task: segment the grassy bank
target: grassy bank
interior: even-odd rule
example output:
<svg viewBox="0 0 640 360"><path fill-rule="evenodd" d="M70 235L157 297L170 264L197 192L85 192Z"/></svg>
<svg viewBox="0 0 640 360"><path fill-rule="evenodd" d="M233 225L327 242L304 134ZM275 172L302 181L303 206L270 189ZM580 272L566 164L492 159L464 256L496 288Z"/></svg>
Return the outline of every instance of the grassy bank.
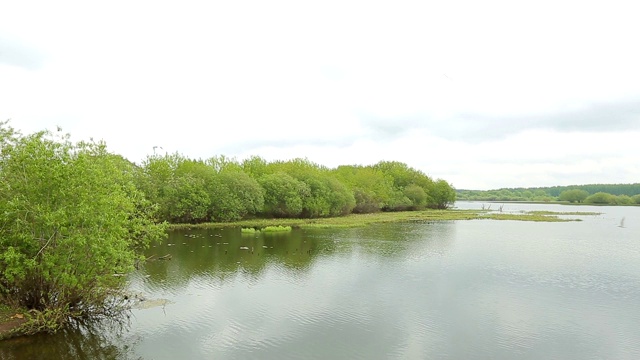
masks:
<svg viewBox="0 0 640 360"><path fill-rule="evenodd" d="M218 228L231 227L236 227L260 229L270 226L289 226L293 228L340 228L361 227L376 223L409 222L421 221L425 222L434 221L468 220L481 219L506 220L559 222L572 221L579 221L579 219L561 218L557 215L595 215L595 213L582 213L578 212L568 213L541 212L519 213L506 213L484 210L457 210L435 210L392 212L383 212L368 214L352 214L341 217L306 219L294 219L282 218L266 219L262 218L223 223L181 224L171 224L170 229Z"/></svg>

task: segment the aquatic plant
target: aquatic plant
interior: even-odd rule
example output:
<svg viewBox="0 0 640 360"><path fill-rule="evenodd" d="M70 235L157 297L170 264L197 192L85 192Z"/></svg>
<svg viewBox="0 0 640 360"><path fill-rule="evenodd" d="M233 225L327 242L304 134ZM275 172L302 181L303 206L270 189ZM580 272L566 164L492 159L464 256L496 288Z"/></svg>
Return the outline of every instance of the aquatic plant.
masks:
<svg viewBox="0 0 640 360"><path fill-rule="evenodd" d="M292 227L290 226L268 226L261 230L264 232L287 232L292 230Z"/></svg>

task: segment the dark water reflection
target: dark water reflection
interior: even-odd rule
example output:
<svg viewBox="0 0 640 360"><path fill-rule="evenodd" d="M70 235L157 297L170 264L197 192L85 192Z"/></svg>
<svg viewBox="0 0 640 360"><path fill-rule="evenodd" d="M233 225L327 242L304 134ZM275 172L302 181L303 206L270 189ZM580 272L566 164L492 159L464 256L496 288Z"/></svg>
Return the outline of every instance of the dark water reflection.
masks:
<svg viewBox="0 0 640 360"><path fill-rule="evenodd" d="M124 321L113 322L108 320L103 322L83 325L77 324L68 329L61 331L54 336L46 335L40 335L10 339L0 343L0 359L5 360L31 359L35 360L66 359L93 360L132 359L141 359L141 355L136 355L134 350L135 346L134 338L128 334L124 335L128 328L128 322Z"/></svg>
<svg viewBox="0 0 640 360"><path fill-rule="evenodd" d="M82 329L57 335L22 339L0 344L0 359L37 358L39 353L57 355L49 358L238 359L368 359L483 358L640 359L640 208L614 208L556 207L552 205L508 205L503 210L600 211L604 214L569 223L536 223L488 220L380 225L354 229L295 230L287 234L241 235L239 229L184 231L172 233L168 241L149 250L149 256L172 255L172 261L149 261L143 270L131 276L131 289L151 299L166 299L162 306L135 309L129 326L119 329ZM621 217L626 217L625 228L618 228Z"/></svg>

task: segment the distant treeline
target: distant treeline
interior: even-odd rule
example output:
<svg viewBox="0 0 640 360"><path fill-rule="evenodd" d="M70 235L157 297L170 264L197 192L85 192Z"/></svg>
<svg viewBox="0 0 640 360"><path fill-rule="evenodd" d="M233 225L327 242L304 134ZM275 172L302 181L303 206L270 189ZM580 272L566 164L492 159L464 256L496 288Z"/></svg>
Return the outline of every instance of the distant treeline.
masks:
<svg viewBox="0 0 640 360"><path fill-rule="evenodd" d="M484 201L540 201L545 202L556 201L581 202L597 204L608 204L619 205L640 204L640 183L633 184L596 184L548 187L524 188L505 188L501 189L484 191L478 190L457 190L457 200Z"/></svg>
<svg viewBox="0 0 640 360"><path fill-rule="evenodd" d="M632 196L640 194L640 183L633 184L593 184L583 185L563 186L559 186L544 188L552 196L559 196L563 191L575 189L584 190L591 194L602 192L614 195L623 195Z"/></svg>
<svg viewBox="0 0 640 360"><path fill-rule="evenodd" d="M139 166L135 166L137 186L151 202L158 205L158 218L173 223L225 222L254 217L277 217L310 218L340 216L352 213L368 213L382 211L417 210L427 208L448 208L455 200L456 193L452 186L444 180L433 180L422 172L400 162L385 161L369 166L346 165L331 169L304 159L270 162L255 156L240 162L221 155L204 160L188 158L179 154L168 154L163 156L150 156Z"/></svg>

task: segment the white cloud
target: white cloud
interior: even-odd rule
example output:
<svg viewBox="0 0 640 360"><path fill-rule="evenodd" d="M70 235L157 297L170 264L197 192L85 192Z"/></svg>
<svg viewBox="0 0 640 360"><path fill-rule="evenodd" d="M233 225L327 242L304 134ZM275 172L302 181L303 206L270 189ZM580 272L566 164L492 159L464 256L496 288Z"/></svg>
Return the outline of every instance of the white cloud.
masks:
<svg viewBox="0 0 640 360"><path fill-rule="evenodd" d="M221 153L242 157L249 153L278 158L303 157L331 166L344 163L372 163L383 159L403 161L462 188L547 185L571 182L637 182L638 170L632 138L640 129L639 54L632 45L639 30L633 2L610 2L605 5L587 2L545 1L528 4L507 1L434 3L405 1L385 3L351 1L297 2L293 1L179 2L115 1L99 5L78 1L22 1L6 4L0 17L0 38L11 39L11 47L0 41L0 52L12 52L0 58L0 118L13 118L13 125L27 132L60 125L77 138L104 138L113 150L138 162L156 146L195 157L206 157Z"/></svg>

